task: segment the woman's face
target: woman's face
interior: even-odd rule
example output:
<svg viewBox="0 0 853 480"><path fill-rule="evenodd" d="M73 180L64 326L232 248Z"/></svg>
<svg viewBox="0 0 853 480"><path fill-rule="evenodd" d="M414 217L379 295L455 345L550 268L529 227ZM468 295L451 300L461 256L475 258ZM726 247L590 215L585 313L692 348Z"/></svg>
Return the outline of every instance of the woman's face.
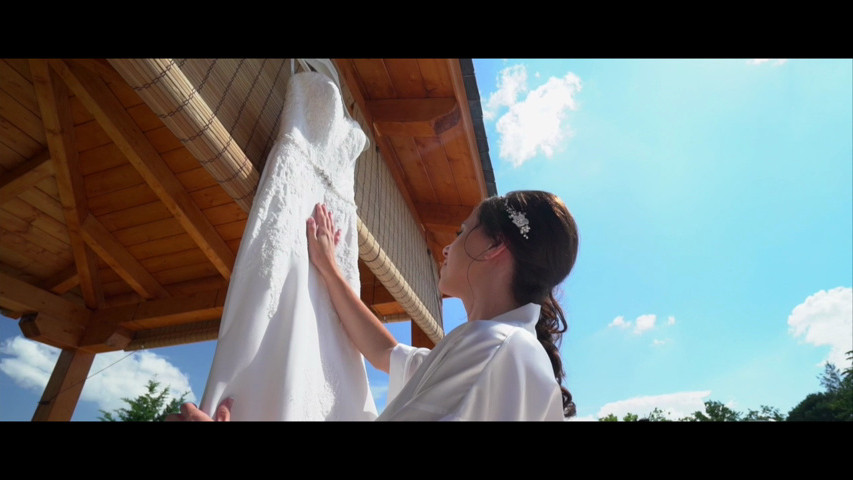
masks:
<svg viewBox="0 0 853 480"><path fill-rule="evenodd" d="M476 282L478 277L484 269L479 267L486 265L482 260L483 256L494 243L483 233L483 229L478 227L478 215L479 207L477 207L463 223L455 240L443 249L445 259L441 266L439 284L439 289L443 294L455 297L461 297L470 291L470 283Z"/></svg>

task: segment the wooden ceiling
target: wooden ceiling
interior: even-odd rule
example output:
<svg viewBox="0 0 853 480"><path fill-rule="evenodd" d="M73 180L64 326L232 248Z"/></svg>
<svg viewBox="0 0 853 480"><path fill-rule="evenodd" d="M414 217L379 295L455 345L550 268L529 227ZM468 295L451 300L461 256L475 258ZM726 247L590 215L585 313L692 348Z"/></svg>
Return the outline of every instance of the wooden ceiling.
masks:
<svg viewBox="0 0 853 480"><path fill-rule="evenodd" d="M21 329L29 338L59 347L97 352L126 348L133 342L155 337L166 329L215 331L247 215L105 60L0 59L0 305L6 314L21 319ZM495 193L488 160L482 163L468 101L475 103L479 114L479 99L468 99L464 68L456 59L336 59L343 80L372 124L374 136L438 263L442 247L451 241L459 224L486 195ZM387 293L372 291L368 305L389 304Z"/></svg>

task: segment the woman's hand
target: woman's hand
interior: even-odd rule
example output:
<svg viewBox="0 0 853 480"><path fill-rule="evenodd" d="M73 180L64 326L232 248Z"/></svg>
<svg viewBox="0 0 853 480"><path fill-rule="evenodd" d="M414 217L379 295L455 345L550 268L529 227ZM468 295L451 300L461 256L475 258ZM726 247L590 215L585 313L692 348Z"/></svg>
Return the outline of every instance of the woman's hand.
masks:
<svg viewBox="0 0 853 480"><path fill-rule="evenodd" d="M218 407L213 418L212 418L202 411L195 405L191 403L183 403L180 408L181 413L168 415L164 421L182 421L186 422L199 421L230 421L230 410L233 404L233 398L227 398Z"/></svg>
<svg viewBox="0 0 853 480"><path fill-rule="evenodd" d="M335 248L340 241L341 233L340 229L336 230L331 211L322 204L318 203L314 209L313 215L307 219L307 233L309 256L311 261L323 277L327 278L338 270L335 256Z"/></svg>

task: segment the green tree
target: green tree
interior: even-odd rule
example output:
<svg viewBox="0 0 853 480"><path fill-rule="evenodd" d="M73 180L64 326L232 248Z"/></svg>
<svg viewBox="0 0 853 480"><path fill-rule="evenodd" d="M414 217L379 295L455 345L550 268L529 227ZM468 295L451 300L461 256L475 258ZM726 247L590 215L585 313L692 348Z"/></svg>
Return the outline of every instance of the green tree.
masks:
<svg viewBox="0 0 853 480"><path fill-rule="evenodd" d="M787 421L853 421L853 367L841 371L833 364L828 362L822 375L818 377L825 391L810 394L789 412ZM853 360L853 350L847 353L849 359Z"/></svg>
<svg viewBox="0 0 853 480"><path fill-rule="evenodd" d="M185 402L188 391L179 398L173 398L167 402L169 391L169 386L164 387L158 394L157 390L161 386L158 381L151 379L146 386L147 392L133 399L127 398L121 399L129 406L125 408L120 408L112 412L100 411L103 415L99 417L100 421L146 422L157 421L164 421L167 415L174 413L179 413L181 404Z"/></svg>
<svg viewBox="0 0 853 480"><path fill-rule="evenodd" d="M717 422L726 422L741 421L741 414L727 407L723 403L716 401L704 401L705 411L697 411L693 413L693 415L681 419L680 421L703 422L708 422L712 421Z"/></svg>
<svg viewBox="0 0 853 480"><path fill-rule="evenodd" d="M785 421L785 415L780 412L777 408L764 405L760 405L759 410L754 410L750 409L742 419L742 421L751 421L755 422L764 421L773 421L778 422Z"/></svg>

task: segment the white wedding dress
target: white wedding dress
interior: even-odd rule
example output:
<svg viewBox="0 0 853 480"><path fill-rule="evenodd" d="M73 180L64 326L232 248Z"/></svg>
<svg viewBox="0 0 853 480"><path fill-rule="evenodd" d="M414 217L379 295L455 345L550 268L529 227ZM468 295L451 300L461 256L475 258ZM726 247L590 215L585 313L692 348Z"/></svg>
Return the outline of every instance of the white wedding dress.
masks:
<svg viewBox="0 0 853 480"><path fill-rule="evenodd" d="M318 202L326 203L343 233L336 251L338 264L353 290L360 292L357 258L356 206L354 202L354 163L368 141L358 124L346 115L335 77L309 71L292 75L288 84L279 135L265 165L236 260L226 298L215 355L200 409L211 415L221 401L233 396L232 420L374 420L378 414L368 386L363 357L350 342L332 306L324 282L308 259L306 239L306 222ZM318 70L329 72L329 61L321 61Z"/></svg>

